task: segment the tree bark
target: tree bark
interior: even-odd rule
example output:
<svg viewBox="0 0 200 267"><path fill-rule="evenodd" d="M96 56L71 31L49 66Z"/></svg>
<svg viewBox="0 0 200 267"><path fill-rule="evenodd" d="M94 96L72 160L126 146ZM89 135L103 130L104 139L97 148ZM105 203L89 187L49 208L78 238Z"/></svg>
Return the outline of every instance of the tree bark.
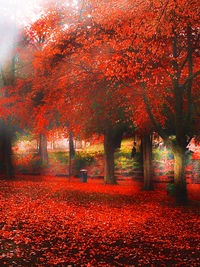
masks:
<svg viewBox="0 0 200 267"><path fill-rule="evenodd" d="M142 174L142 177L144 175L143 160L143 140L141 137L140 147L140 151L139 162L140 170Z"/></svg>
<svg viewBox="0 0 200 267"><path fill-rule="evenodd" d="M174 161L175 159L174 166L174 174L175 192L175 196L176 204L179 205L186 205L188 201L187 196L187 188L185 174L184 172L186 159L185 149L182 147L178 145L175 145L174 150Z"/></svg>
<svg viewBox="0 0 200 267"><path fill-rule="evenodd" d="M184 88L179 83L179 76L177 73L175 77L173 80L174 91L175 107L174 112L175 110L175 134L176 138L175 142L173 146L175 163L174 164L174 172L175 190L175 194L176 204L179 205L183 205L187 204L187 190L184 172L185 159L186 143L187 145L186 136L186 125L184 124L185 120L184 116L183 99ZM174 42L174 58L176 58L177 52L177 41L175 37ZM174 71L178 72L177 71L177 64L178 63L174 64Z"/></svg>
<svg viewBox="0 0 200 267"><path fill-rule="evenodd" d="M106 184L116 184L116 179L114 171L114 156L115 148L113 145L113 140L112 135L110 131L106 131L104 135L104 155L105 173L104 180Z"/></svg>
<svg viewBox="0 0 200 267"><path fill-rule="evenodd" d="M69 133L69 172L68 170L69 180L72 174L72 159L75 155L75 150L74 145L73 136L70 130Z"/></svg>
<svg viewBox="0 0 200 267"><path fill-rule="evenodd" d="M9 127L6 125L1 125L0 142L0 159L1 171L8 179L13 177L14 173L14 168L12 162L12 136Z"/></svg>
<svg viewBox="0 0 200 267"><path fill-rule="evenodd" d="M143 190L147 190L148 191L153 190L153 174L152 169L153 171L152 158L152 135L148 134L147 134L142 137L143 159L143 167L144 183Z"/></svg>
<svg viewBox="0 0 200 267"><path fill-rule="evenodd" d="M41 165L44 165L48 163L48 159L47 144L47 138L46 134L42 133L40 133L39 138L39 153L40 161Z"/></svg>

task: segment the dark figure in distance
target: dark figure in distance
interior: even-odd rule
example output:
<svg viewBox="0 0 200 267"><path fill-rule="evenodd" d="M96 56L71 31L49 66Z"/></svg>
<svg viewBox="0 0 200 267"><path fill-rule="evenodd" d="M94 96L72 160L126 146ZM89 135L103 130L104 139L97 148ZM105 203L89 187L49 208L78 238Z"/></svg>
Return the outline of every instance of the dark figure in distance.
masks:
<svg viewBox="0 0 200 267"><path fill-rule="evenodd" d="M136 149L135 145L136 147L136 142L134 142L134 146L133 146L131 154L131 159L132 157L133 159L136 154Z"/></svg>

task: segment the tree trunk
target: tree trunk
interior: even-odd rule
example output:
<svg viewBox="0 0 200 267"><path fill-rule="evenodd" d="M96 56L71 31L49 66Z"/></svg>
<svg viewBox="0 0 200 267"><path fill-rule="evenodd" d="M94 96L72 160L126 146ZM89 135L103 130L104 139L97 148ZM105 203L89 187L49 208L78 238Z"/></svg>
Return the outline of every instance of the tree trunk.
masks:
<svg viewBox="0 0 200 267"><path fill-rule="evenodd" d="M14 173L14 170L12 162L12 139L10 134L9 133L6 137L5 144L5 157L6 173L6 177L8 178L12 178Z"/></svg>
<svg viewBox="0 0 200 267"><path fill-rule="evenodd" d="M69 133L69 180L72 174L72 159L75 155L75 150L74 145L73 136L70 130Z"/></svg>
<svg viewBox="0 0 200 267"><path fill-rule="evenodd" d="M105 171L104 180L106 184L116 184L116 178L114 172L114 155L115 149L112 142L113 142L112 136L110 132L108 130L104 135L104 157Z"/></svg>
<svg viewBox="0 0 200 267"><path fill-rule="evenodd" d="M140 151L139 162L140 170L142 174L143 178L144 177L144 173L143 160L143 138L141 138L140 147Z"/></svg>
<svg viewBox="0 0 200 267"><path fill-rule="evenodd" d="M6 120L8 122L2 121L0 123L0 132L1 130L0 137L0 147L1 145L0 152L0 158L1 171L5 174L7 178L12 178L14 174L14 168L12 162L12 134L10 125L10 119L8 116ZM5 86L5 93L4 97L6 98L9 97L9 85L14 85L15 79L15 60L16 58L14 54L10 63L10 67L11 67L10 71L5 71L1 66L1 80L2 86Z"/></svg>
<svg viewBox="0 0 200 267"><path fill-rule="evenodd" d="M175 120L175 133L176 139L175 143L173 147L174 151L174 157L175 161L174 166L174 170L175 192L175 197L177 205L183 205L187 204L187 190L184 172L185 158L186 144L187 146L186 137L186 126L189 126L184 124L185 120L184 113L184 100L183 102L184 94L184 87L179 83L180 79L179 71L178 66L177 60L178 54L178 44L177 38L175 33L174 36L173 53L174 59L173 63L174 73L173 83L174 91L174 96L175 104L174 108ZM187 119L189 124L190 119L189 118L191 114L188 113ZM188 104L189 112L190 113L190 102Z"/></svg>
<svg viewBox="0 0 200 267"><path fill-rule="evenodd" d="M175 159L174 166L174 175L175 191L175 195L176 203L179 205L186 205L187 203L187 191L186 180L184 172L185 161L186 161L185 149L177 145L176 145L174 149L174 161Z"/></svg>
<svg viewBox="0 0 200 267"><path fill-rule="evenodd" d="M47 144L47 138L46 134L42 133L40 133L39 138L39 153L40 161L41 165L44 165L48 163L48 159Z"/></svg>
<svg viewBox="0 0 200 267"><path fill-rule="evenodd" d="M187 203L187 190L185 177L184 173L186 158L186 144L187 146L186 136L184 132L185 128L183 124L183 111L179 108L183 106L182 101L179 94L178 88L176 91L176 107L175 111L176 111L175 115L176 127L176 139L174 145L173 144L174 158L175 162L174 163L174 172L175 192L175 197L177 205L186 205Z"/></svg>
<svg viewBox="0 0 200 267"><path fill-rule="evenodd" d="M12 162L12 138L11 133L7 125L3 125L1 129L0 138L0 159L1 171L6 177L7 178L12 178L14 173L14 170Z"/></svg>
<svg viewBox="0 0 200 267"><path fill-rule="evenodd" d="M143 190L153 190L153 184L152 161L152 135L148 134L147 134L142 137L143 159L143 167L144 183Z"/></svg>

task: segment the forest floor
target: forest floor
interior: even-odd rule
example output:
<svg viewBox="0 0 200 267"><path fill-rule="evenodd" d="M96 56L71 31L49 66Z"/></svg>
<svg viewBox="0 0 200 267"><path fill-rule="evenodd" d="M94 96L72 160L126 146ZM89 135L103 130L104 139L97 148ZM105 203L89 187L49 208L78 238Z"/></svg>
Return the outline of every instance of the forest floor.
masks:
<svg viewBox="0 0 200 267"><path fill-rule="evenodd" d="M200 207L195 204L191 204L186 207L177 207L165 191L160 189L150 192L141 191L139 183L131 181L127 184L122 181L116 186L104 185L102 180L95 179L89 179L87 183L80 183L78 179L73 179L69 181L65 178L58 177L26 176L19 176L13 181L0 180L0 266L48 266L52 265L65 266L193 266L199 266L200 258Z"/></svg>

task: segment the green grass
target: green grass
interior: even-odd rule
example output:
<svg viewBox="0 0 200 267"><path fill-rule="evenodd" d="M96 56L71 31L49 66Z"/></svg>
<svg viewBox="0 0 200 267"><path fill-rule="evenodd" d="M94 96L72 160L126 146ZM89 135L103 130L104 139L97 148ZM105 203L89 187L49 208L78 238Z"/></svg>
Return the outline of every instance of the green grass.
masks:
<svg viewBox="0 0 200 267"><path fill-rule="evenodd" d="M89 170L92 163L92 168L91 170L93 174L97 176L100 174L102 175L103 170L102 168L104 151L103 147L103 143L94 145L81 149L83 150L76 151L76 154L72 161L73 168L78 175L81 169L85 168ZM129 139L127 140L123 140L121 145L121 149L115 153L115 164L116 170L122 170L126 172L131 172L132 170L137 168L137 160L131 158L131 152L133 141ZM20 154L14 156L18 158L17 162L20 166L19 165L19 169L24 170L36 170L39 165L38 158L35 157L35 153L30 153L26 155ZM69 151L48 151L49 163L50 166L56 165L54 166L66 165L66 167L69 163Z"/></svg>
<svg viewBox="0 0 200 267"><path fill-rule="evenodd" d="M69 160L68 161L69 157L69 153L67 152L60 151L56 152L48 152L49 159L51 159L56 162L56 161L61 163L65 163L67 164Z"/></svg>

